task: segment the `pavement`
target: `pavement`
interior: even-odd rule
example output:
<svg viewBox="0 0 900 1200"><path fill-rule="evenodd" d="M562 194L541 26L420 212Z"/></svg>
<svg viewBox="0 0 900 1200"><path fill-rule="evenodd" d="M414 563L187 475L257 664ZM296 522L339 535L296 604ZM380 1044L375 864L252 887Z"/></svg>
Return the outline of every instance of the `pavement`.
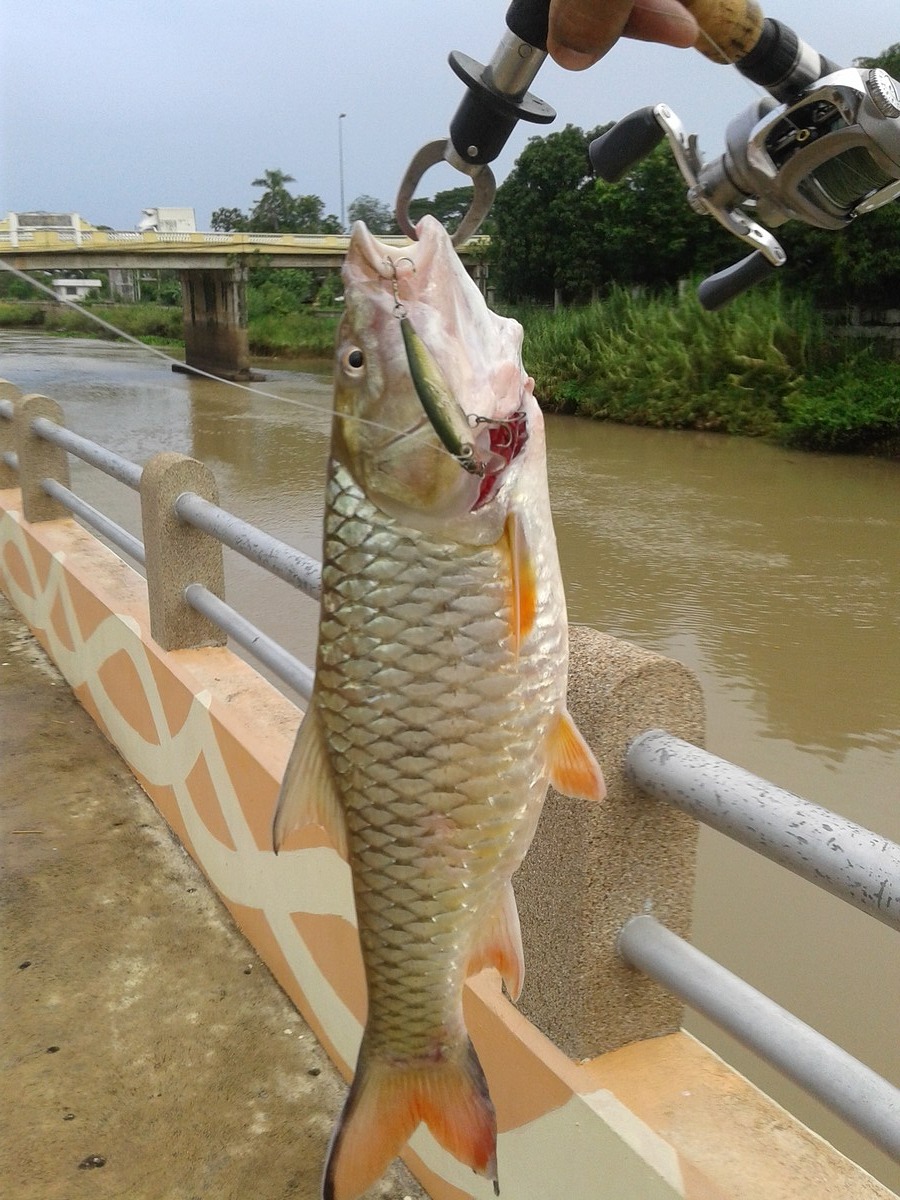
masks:
<svg viewBox="0 0 900 1200"><path fill-rule="evenodd" d="M5 598L0 594L0 1121L0 1194L9 1200L316 1200L328 1141L346 1086L321 1047L113 749L91 720ZM402 1164L396 1163L384 1181L367 1192L369 1200L428 1200Z"/></svg>

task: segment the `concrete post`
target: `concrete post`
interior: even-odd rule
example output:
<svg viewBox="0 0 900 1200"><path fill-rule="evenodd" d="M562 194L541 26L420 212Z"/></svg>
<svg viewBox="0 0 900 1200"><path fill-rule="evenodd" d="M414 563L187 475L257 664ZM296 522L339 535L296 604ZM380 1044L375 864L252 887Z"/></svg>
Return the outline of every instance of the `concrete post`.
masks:
<svg viewBox="0 0 900 1200"><path fill-rule="evenodd" d="M246 292L247 268L239 265L228 270L193 269L181 271L183 319L186 364L228 380L245 381L252 379L249 363Z"/></svg>
<svg viewBox="0 0 900 1200"><path fill-rule="evenodd" d="M636 914L651 913L673 931L688 936L694 883L697 826L691 818L639 792L625 776L625 752L631 739L650 728L664 728L700 746L704 735L704 707L699 683L691 672L681 664L585 627L570 630L569 710L603 767L609 793L601 804L569 799L550 791L531 851L513 881L520 909L526 967L525 986L519 1008L572 1058L590 1058L637 1040L677 1031L683 1018L681 1002L618 958L615 939L624 922Z"/></svg>
<svg viewBox="0 0 900 1200"><path fill-rule="evenodd" d="M19 487L18 473L4 461L3 454L16 451L16 427L14 421L0 416L0 490ZM12 402L14 406L21 397L20 390L6 380L0 380L0 400Z"/></svg>
<svg viewBox="0 0 900 1200"><path fill-rule="evenodd" d="M226 645L227 637L215 624L192 608L184 598L185 588L192 583L200 583L219 598L224 600L224 578L222 546L215 538L182 522L175 513L175 501L182 492L194 492L214 504L218 504L217 484L209 468L199 461L172 452L162 452L150 459L143 470L140 489L151 629L152 638L165 650Z"/></svg>
<svg viewBox="0 0 900 1200"><path fill-rule="evenodd" d="M45 493L42 484L44 479L51 478L68 488L70 484L68 456L66 451L39 437L31 429L31 422L39 416L61 426L65 424L60 406L51 398L37 394L29 394L14 401L15 411L15 440L19 463L18 482L21 489L23 514L26 520L33 523L67 518L71 515L62 504Z"/></svg>

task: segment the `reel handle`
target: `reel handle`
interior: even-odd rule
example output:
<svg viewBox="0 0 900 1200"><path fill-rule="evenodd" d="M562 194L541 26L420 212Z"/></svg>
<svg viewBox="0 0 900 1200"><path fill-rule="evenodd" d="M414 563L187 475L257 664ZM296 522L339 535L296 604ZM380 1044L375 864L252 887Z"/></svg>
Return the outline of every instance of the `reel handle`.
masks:
<svg viewBox="0 0 900 1200"><path fill-rule="evenodd" d="M664 139L665 132L656 119L653 106L649 106L633 112L620 120L602 135L590 143L589 158L595 174L608 183L617 183Z"/></svg>
<svg viewBox="0 0 900 1200"><path fill-rule="evenodd" d="M702 307L708 311L714 311L722 307L755 284L769 278L771 273L778 269L759 251L754 251L752 254L705 279L698 287L697 294Z"/></svg>

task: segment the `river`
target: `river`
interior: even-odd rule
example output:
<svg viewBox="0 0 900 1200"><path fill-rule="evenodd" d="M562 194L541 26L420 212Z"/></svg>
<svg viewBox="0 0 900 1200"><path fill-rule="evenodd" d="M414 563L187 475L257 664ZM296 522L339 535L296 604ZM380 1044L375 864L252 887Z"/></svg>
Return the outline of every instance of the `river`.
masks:
<svg viewBox="0 0 900 1200"><path fill-rule="evenodd" d="M553 416L547 420L551 492L571 617L683 661L698 674L708 706L708 749L898 841L900 833L900 464L874 459L812 455L717 435L637 429ZM141 464L158 449L176 450L205 460L215 472L224 506L317 557L330 402L328 365L266 364L265 395L172 373L167 364L134 347L0 332L0 374L25 391L41 391L62 403L68 426ZM701 831L693 931L696 944L900 1086L900 945L897 933L711 831ZM689 1017L688 1028L899 1193L900 1168L776 1073L699 1018ZM228 600L304 660L313 661L315 606L230 553L226 564ZM73 462L74 489L139 535L137 497L91 469Z"/></svg>

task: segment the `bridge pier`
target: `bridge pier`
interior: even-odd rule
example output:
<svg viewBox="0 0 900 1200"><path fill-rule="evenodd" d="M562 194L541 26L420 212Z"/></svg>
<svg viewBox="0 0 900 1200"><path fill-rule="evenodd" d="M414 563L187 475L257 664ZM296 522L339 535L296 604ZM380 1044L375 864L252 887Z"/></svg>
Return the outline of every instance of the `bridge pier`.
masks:
<svg viewBox="0 0 900 1200"><path fill-rule="evenodd" d="M239 381L264 378L250 370L246 294L247 268L243 266L232 266L226 269L193 269L181 271L185 364L225 379Z"/></svg>

